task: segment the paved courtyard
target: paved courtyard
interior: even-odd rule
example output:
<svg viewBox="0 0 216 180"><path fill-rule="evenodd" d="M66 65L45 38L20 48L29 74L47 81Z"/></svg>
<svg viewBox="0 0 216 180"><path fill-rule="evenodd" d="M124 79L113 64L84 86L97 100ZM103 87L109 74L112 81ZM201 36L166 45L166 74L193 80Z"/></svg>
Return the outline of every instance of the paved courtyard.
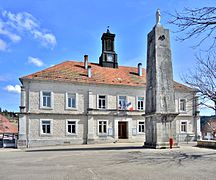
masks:
<svg viewBox="0 0 216 180"><path fill-rule="evenodd" d="M78 146L56 147L32 149L28 151L17 150L13 149L0 149L0 180L50 180L77 180L75 179L83 180L90 179L94 180L101 179L101 180L106 179L124 180L129 179L143 180L147 179L158 180L166 180L170 179L175 180L184 180L191 179L207 180L205 179L213 180L216 176L216 150L194 147L191 145L184 144L178 149L163 149L159 150L151 149L143 149L141 144L105 144L103 145L86 145Z"/></svg>

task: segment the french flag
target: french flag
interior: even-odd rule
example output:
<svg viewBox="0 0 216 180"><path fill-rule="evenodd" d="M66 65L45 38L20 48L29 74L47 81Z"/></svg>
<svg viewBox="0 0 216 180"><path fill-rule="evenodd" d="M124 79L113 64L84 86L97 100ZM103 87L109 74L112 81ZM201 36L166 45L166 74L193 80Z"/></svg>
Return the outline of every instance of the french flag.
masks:
<svg viewBox="0 0 216 180"><path fill-rule="evenodd" d="M133 111L133 107L131 102L127 103L126 107L127 105L127 110Z"/></svg>

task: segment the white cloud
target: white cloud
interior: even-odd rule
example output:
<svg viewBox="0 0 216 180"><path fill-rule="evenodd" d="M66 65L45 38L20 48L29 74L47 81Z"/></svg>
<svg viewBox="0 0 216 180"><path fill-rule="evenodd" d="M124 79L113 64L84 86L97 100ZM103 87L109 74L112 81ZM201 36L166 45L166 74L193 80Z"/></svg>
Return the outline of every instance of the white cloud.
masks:
<svg viewBox="0 0 216 180"><path fill-rule="evenodd" d="M20 41L21 39L21 37L16 34L15 34L11 32L6 29L4 23L2 22L0 22L0 34L3 35L4 35L10 39L11 41L16 42Z"/></svg>
<svg viewBox="0 0 216 180"><path fill-rule="evenodd" d="M20 85L14 85L16 86L10 85L9 85L4 88L4 89L9 92L18 93L22 92L21 91L21 89Z"/></svg>
<svg viewBox="0 0 216 180"><path fill-rule="evenodd" d="M39 39L44 46L49 47L49 45L52 49L56 44L56 39L54 35L50 33L44 33L37 30L32 30L31 32L34 36L35 39Z"/></svg>
<svg viewBox="0 0 216 180"><path fill-rule="evenodd" d="M7 48L7 43L1 39L0 40L0 51L5 51Z"/></svg>
<svg viewBox="0 0 216 180"><path fill-rule="evenodd" d="M6 35L14 42L19 42L21 39L21 37L15 34L11 33L7 31L5 31L5 35Z"/></svg>
<svg viewBox="0 0 216 180"><path fill-rule="evenodd" d="M33 38L37 40L44 46L52 49L57 43L55 35L40 27L40 24L38 20L33 16L29 13L25 12L13 13L5 10L1 12L2 20L0 16L0 34L4 35L9 38L12 42L17 42L21 40L21 36L25 33L26 33L30 34Z"/></svg>
<svg viewBox="0 0 216 180"><path fill-rule="evenodd" d="M44 64L42 60L38 58L29 56L28 58L28 62L29 64L33 64L39 67L43 66Z"/></svg>
<svg viewBox="0 0 216 180"><path fill-rule="evenodd" d="M7 11L3 11L2 13L3 17L4 17L8 20L7 23L9 25L13 27L14 28L21 30L31 30L35 28L39 27L39 25L36 19L37 18L34 18L31 14L26 12L22 12L15 14L12 13Z"/></svg>

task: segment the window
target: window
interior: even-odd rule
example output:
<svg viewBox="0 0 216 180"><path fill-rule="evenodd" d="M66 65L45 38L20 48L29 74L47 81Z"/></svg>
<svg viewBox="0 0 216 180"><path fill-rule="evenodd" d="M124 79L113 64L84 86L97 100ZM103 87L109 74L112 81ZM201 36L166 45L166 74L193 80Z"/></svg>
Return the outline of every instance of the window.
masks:
<svg viewBox="0 0 216 180"><path fill-rule="evenodd" d="M42 120L41 123L41 133L44 134L51 134L51 121L49 120Z"/></svg>
<svg viewBox="0 0 216 180"><path fill-rule="evenodd" d="M144 133L145 131L145 122L141 121L139 121L138 124L138 133Z"/></svg>
<svg viewBox="0 0 216 180"><path fill-rule="evenodd" d="M137 109L140 110L144 110L144 97L138 97L137 102Z"/></svg>
<svg viewBox="0 0 216 180"><path fill-rule="evenodd" d="M43 107L51 107L51 92L42 92L43 100Z"/></svg>
<svg viewBox="0 0 216 180"><path fill-rule="evenodd" d="M53 98L54 100L53 96L53 93L50 91L41 91L40 94L40 108L51 109L53 108L53 101L54 103Z"/></svg>
<svg viewBox="0 0 216 180"><path fill-rule="evenodd" d="M65 122L66 128L66 136L75 135L77 135L78 131L78 124L79 120L77 119L66 119L66 124Z"/></svg>
<svg viewBox="0 0 216 180"><path fill-rule="evenodd" d="M73 110L77 108L77 94L75 93L66 93L66 97L65 95L66 99L65 103L66 101L66 109L72 109Z"/></svg>
<svg viewBox="0 0 216 180"><path fill-rule="evenodd" d="M181 109L178 109L182 112L185 112L186 110L186 99L180 99L179 102L179 108Z"/></svg>
<svg viewBox="0 0 216 180"><path fill-rule="evenodd" d="M67 121L67 133L70 134L76 134L76 121Z"/></svg>
<svg viewBox="0 0 216 180"><path fill-rule="evenodd" d="M126 104L127 104L126 100L126 96L119 96L118 102L118 106L120 110L126 110L127 109Z"/></svg>
<svg viewBox="0 0 216 180"><path fill-rule="evenodd" d="M70 94L69 92L68 96L67 101L68 108L76 108L76 94Z"/></svg>
<svg viewBox="0 0 216 180"><path fill-rule="evenodd" d="M181 132L187 132L187 121L182 121L181 124L181 128L180 126L181 130L180 128Z"/></svg>
<svg viewBox="0 0 216 180"><path fill-rule="evenodd" d="M106 109L106 96L104 95L99 95L98 98L98 108L101 109Z"/></svg>
<svg viewBox="0 0 216 180"><path fill-rule="evenodd" d="M106 134L107 132L107 121L98 121L98 133L101 134Z"/></svg>

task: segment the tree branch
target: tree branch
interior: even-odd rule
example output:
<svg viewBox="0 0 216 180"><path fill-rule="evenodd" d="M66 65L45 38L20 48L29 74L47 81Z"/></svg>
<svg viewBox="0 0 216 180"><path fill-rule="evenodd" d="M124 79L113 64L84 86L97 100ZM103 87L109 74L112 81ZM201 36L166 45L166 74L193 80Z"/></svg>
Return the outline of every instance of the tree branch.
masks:
<svg viewBox="0 0 216 180"><path fill-rule="evenodd" d="M176 32L180 33L184 33L179 36L178 35L178 40L183 41L184 41L192 37L194 37L199 38L198 42L196 46L196 47L199 46L209 39L211 40L209 44L210 44L210 48L208 50L215 48L215 41L216 37L215 33L216 29L216 15L215 17L216 11L216 7L205 7L196 9L191 9L185 8L182 13L175 12L175 14L169 14L171 18L169 21L170 24L174 24L179 28Z"/></svg>

